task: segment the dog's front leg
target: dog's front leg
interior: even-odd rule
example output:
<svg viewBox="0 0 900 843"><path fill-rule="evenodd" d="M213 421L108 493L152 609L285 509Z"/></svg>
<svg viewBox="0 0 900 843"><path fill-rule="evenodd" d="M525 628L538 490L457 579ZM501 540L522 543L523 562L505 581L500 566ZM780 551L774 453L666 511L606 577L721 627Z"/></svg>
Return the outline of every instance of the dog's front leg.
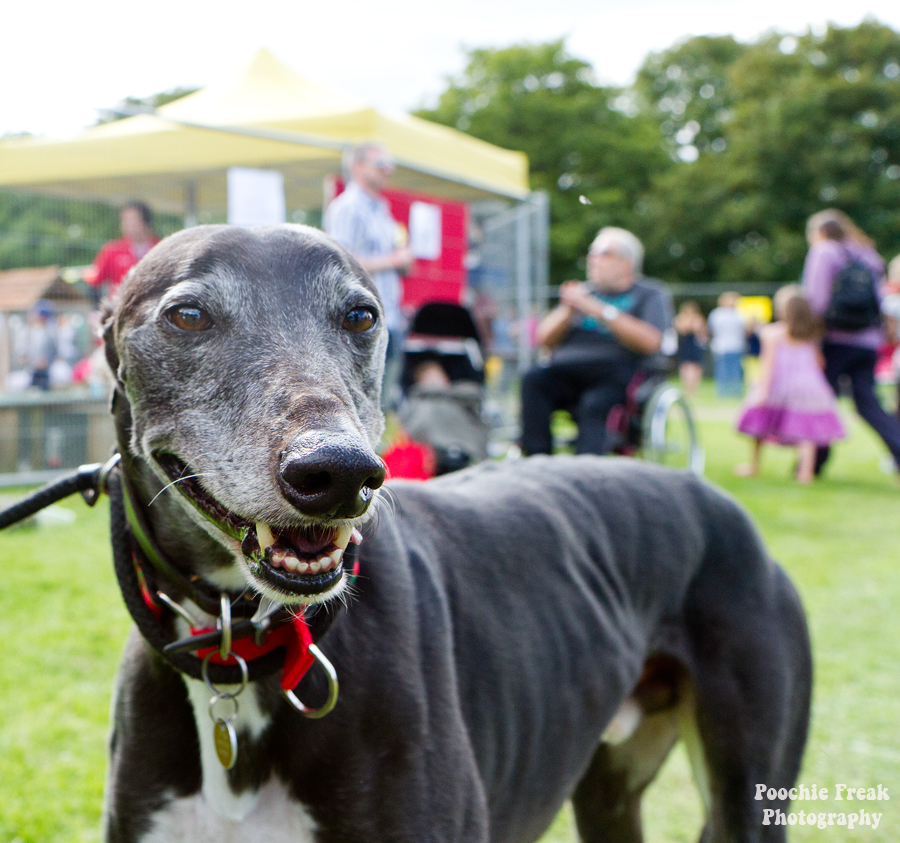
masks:
<svg viewBox="0 0 900 843"><path fill-rule="evenodd" d="M381 649L376 659L357 643L366 639L359 628L343 640L344 623L326 639L339 675L355 677L342 686L340 702L325 719L308 721L289 708L282 708L274 720L272 730L277 736L275 770L294 786L297 798L311 810L318 830L317 843L489 843L488 805L481 775L451 682L445 682L444 667L427 652L420 655L409 652L397 637L393 637L397 658L386 659ZM318 672L305 678L296 691L302 699L321 700L325 689ZM372 667L351 671L348 656L358 663L367 661ZM357 619L352 615L344 619L349 627Z"/></svg>
<svg viewBox="0 0 900 843"><path fill-rule="evenodd" d="M124 657L119 669L113 705L113 724L110 739L110 765L106 784L103 839L108 843L137 843L152 828L155 816L171 797L195 792L200 789L201 775L194 718L186 697L182 678L152 653L143 638L134 629L126 645Z"/></svg>
<svg viewBox="0 0 900 843"><path fill-rule="evenodd" d="M318 834L316 843L489 843L488 810L480 782L471 769L456 767L451 770L445 759L435 758L415 764L408 775L399 774L397 760L391 756L385 756L384 763L373 768L370 762L351 806L339 799L334 810L316 811Z"/></svg>

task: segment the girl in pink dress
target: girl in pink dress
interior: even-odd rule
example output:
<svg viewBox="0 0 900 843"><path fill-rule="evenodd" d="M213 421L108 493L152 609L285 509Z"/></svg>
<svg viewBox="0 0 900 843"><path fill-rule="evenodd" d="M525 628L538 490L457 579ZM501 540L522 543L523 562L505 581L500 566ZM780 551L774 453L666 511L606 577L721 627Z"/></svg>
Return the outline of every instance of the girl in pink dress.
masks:
<svg viewBox="0 0 900 843"><path fill-rule="evenodd" d="M737 425L738 430L755 438L751 461L736 468L737 475L750 476L758 473L763 442L769 442L798 447L799 457L796 479L803 484L813 481L816 449L845 436L845 430L837 414L835 396L824 375L822 354L819 349L820 325L797 285L791 285L778 291L774 301L776 315L779 321L764 327L760 333L761 347L759 379L751 392Z"/></svg>

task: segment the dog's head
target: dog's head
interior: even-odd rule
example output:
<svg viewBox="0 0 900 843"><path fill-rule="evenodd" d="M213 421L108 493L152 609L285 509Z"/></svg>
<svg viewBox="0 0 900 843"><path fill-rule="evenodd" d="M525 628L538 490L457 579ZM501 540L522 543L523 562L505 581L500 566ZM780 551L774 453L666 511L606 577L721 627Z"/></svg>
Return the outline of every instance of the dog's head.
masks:
<svg viewBox="0 0 900 843"><path fill-rule="evenodd" d="M166 533L165 518L201 528L207 550L212 542L217 560L203 562L203 576L221 587L249 586L283 603L313 603L335 596L344 585L341 556L356 529L369 517L372 500L385 475L374 449L383 431L380 390L387 336L380 303L371 280L353 258L318 231L298 225L248 230L225 226L206 226L181 231L158 244L129 275L105 324L106 354L116 379L120 447L126 468L136 479L149 518ZM166 543L183 559L186 541L167 530Z"/></svg>

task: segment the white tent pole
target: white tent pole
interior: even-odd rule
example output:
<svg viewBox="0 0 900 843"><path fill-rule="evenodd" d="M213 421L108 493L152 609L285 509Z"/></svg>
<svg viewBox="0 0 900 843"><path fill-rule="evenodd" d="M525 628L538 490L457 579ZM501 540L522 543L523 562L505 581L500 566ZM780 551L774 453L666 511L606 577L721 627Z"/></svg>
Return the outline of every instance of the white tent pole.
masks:
<svg viewBox="0 0 900 843"><path fill-rule="evenodd" d="M536 317L541 318L547 310L549 297L549 198L546 192L540 191L533 191L530 197L534 210L533 216L534 230L535 301L537 305Z"/></svg>
<svg viewBox="0 0 900 843"><path fill-rule="evenodd" d="M189 228L198 225L197 199L197 183L194 181L190 181L185 184L185 204L184 227Z"/></svg>
<svg viewBox="0 0 900 843"><path fill-rule="evenodd" d="M516 251L516 278L517 306L519 322L517 365L520 375L529 368L531 361L531 353L529 329L532 312L530 291L531 285L531 275L530 254L531 250L529 218L531 209L528 203L522 203L517 206L515 231Z"/></svg>

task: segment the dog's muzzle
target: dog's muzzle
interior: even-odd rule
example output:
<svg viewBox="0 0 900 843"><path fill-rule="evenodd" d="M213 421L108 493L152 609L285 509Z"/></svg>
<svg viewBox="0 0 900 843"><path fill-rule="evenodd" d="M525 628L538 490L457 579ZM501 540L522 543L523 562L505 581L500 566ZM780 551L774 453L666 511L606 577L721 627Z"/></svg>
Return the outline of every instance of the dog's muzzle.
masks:
<svg viewBox="0 0 900 843"><path fill-rule="evenodd" d="M385 469L381 460L365 446L348 437L333 434L314 443L308 437L296 441L280 456L277 468L277 481L283 496L303 517L293 526L282 523L278 525L244 519L231 511L207 492L197 471L172 453L158 453L155 458L175 487L210 521L226 534L239 542L251 574L262 584L274 590L274 598L283 603L336 593L343 579L342 555L350 542L359 543L362 537L358 530L347 522L364 514L385 478Z"/></svg>

